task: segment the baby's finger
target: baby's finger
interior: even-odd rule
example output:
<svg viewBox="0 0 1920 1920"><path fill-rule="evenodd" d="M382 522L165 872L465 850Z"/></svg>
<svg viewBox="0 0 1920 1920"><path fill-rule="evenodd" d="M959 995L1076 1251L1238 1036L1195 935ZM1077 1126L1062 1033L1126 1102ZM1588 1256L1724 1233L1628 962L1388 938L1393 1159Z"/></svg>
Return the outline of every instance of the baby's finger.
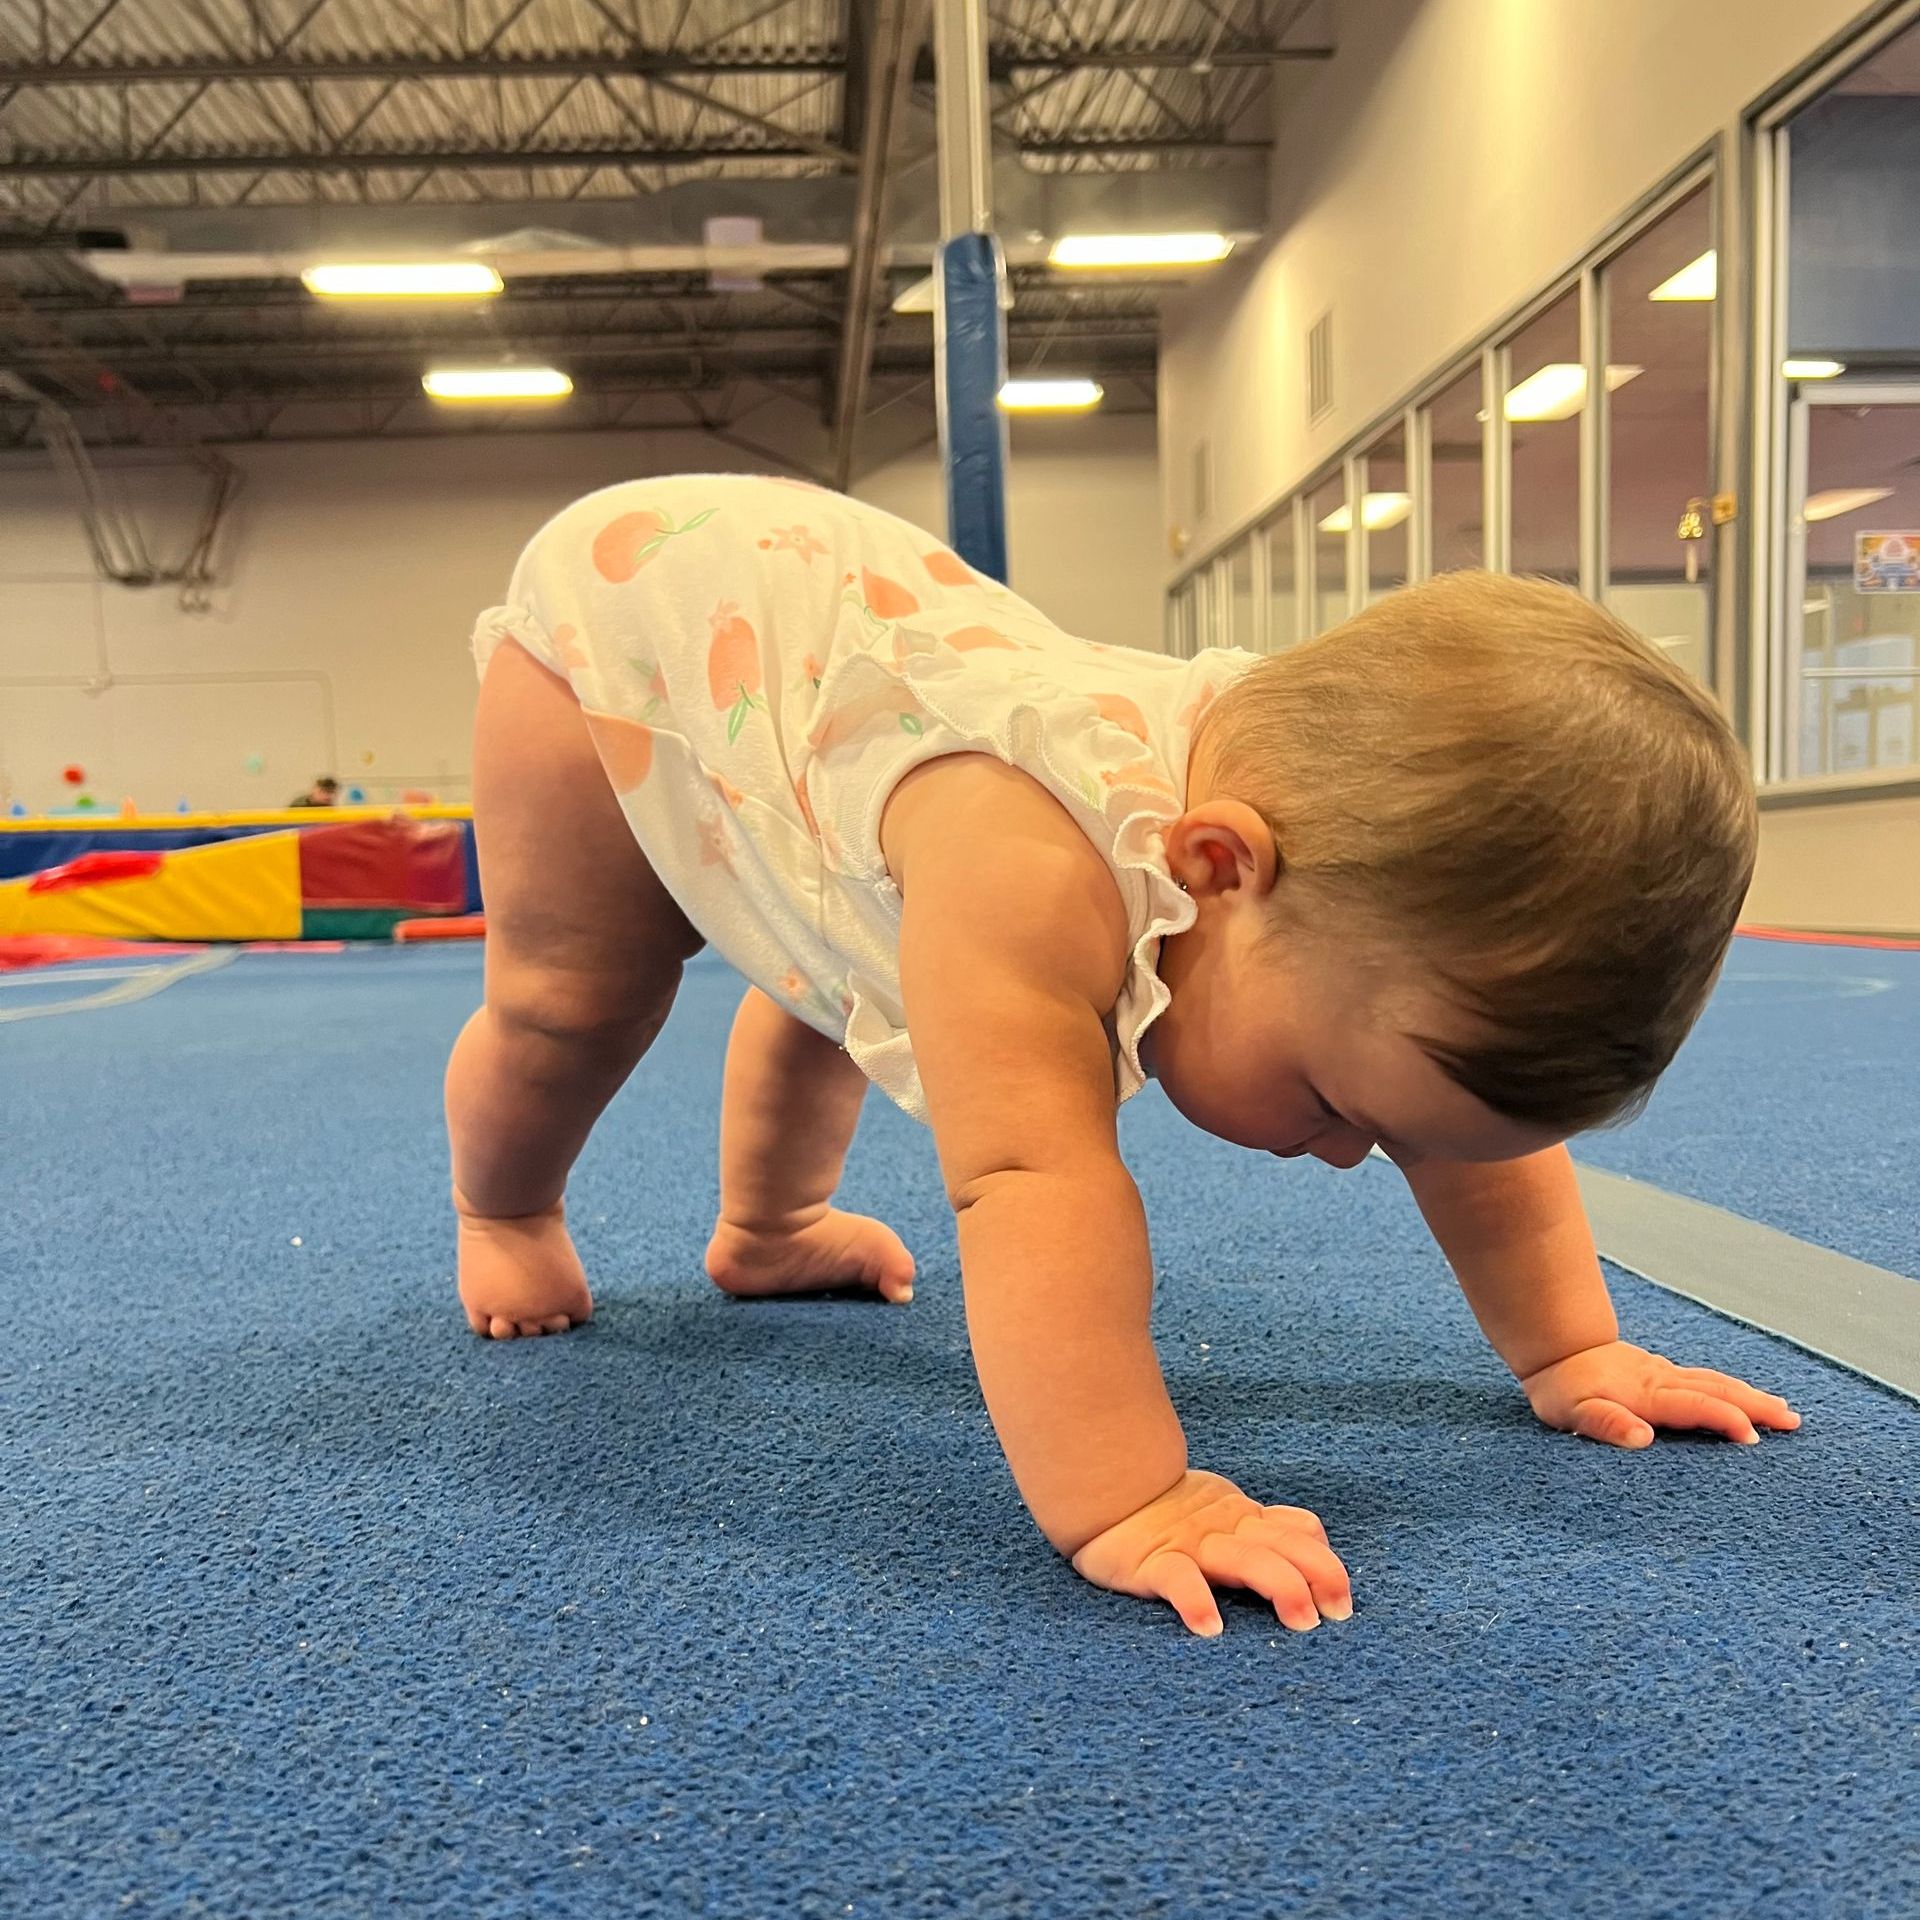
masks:
<svg viewBox="0 0 1920 1920"><path fill-rule="evenodd" d="M1280 1621L1294 1631L1311 1631L1320 1621L1305 1577L1286 1557L1264 1542L1239 1534L1212 1533L1201 1539L1196 1555L1201 1570L1209 1579L1248 1589L1270 1599Z"/></svg>
<svg viewBox="0 0 1920 1920"><path fill-rule="evenodd" d="M1268 1515L1260 1515L1241 1522L1235 1531L1243 1537L1252 1537L1283 1555L1304 1577L1320 1615L1340 1621L1352 1617L1351 1581L1347 1569L1331 1548L1319 1542L1303 1538L1298 1531L1273 1525Z"/></svg>
<svg viewBox="0 0 1920 1920"><path fill-rule="evenodd" d="M1686 1368L1677 1370L1680 1385L1712 1391L1737 1406L1755 1423L1790 1430L1800 1425L1800 1416L1784 1398L1756 1388L1743 1380L1711 1369Z"/></svg>
<svg viewBox="0 0 1920 1920"><path fill-rule="evenodd" d="M1573 1410L1571 1431L1578 1435L1629 1449L1642 1449L1654 1443L1655 1431L1653 1427L1620 1403L1600 1397L1591 1397L1580 1402Z"/></svg>
<svg viewBox="0 0 1920 1920"><path fill-rule="evenodd" d="M1658 1424L1673 1427L1700 1428L1719 1432L1736 1441L1747 1444L1757 1444L1758 1434L1739 1407L1715 1394L1688 1388L1667 1386L1656 1388L1652 1395L1652 1416Z"/></svg>
<svg viewBox="0 0 1920 1920"><path fill-rule="evenodd" d="M1190 1630L1204 1637L1214 1637L1224 1630L1213 1591L1192 1558L1182 1553L1167 1550L1152 1557L1139 1571L1149 1590L1169 1602Z"/></svg>
<svg viewBox="0 0 1920 1920"><path fill-rule="evenodd" d="M1262 1510L1263 1515L1277 1521L1291 1529L1304 1531L1317 1536L1323 1543L1328 1540L1326 1529L1319 1516L1310 1509L1292 1506L1264 1506Z"/></svg>

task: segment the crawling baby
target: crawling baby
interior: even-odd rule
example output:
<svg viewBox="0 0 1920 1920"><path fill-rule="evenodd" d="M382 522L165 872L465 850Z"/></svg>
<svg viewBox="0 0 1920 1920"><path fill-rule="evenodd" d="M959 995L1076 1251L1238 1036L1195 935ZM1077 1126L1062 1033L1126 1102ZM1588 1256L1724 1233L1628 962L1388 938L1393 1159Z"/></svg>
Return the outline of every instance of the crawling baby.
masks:
<svg viewBox="0 0 1920 1920"><path fill-rule="evenodd" d="M1661 1428L1707 1428L1744 1443L1799 1422L1782 1398L1621 1341L1563 1141L1638 1108L1699 1014L1725 952L1755 858L1756 810L1740 749L1713 702L1654 649L1567 589L1471 572L1400 591L1320 639L1274 657L1211 649L1188 661L1074 638L920 530L873 507L792 481L737 475L654 478L598 491L563 510L527 546L502 605L480 618L473 802L486 911L485 1002L458 1038L446 1077L462 1304L475 1332L501 1339L567 1331L593 1310L562 1210L566 1176L596 1120L667 1019L685 961L709 941L748 981L725 1058L719 1210L706 1271L727 1292L758 1296L857 1285L909 1302L915 1262L887 1225L831 1206L868 1082L931 1126L958 1233L969 1335L986 1404L1019 1491L1046 1539L1095 1585L1170 1603L1195 1633L1221 1631L1215 1587L1251 1589L1296 1631L1351 1615L1350 1581L1318 1518L1193 1467L1148 1333L1152 1267L1142 1203L1117 1147L1116 1108L1152 1077L1193 1124L1248 1149L1353 1168L1376 1146L1400 1168L1483 1329L1545 1424L1629 1449Z"/></svg>

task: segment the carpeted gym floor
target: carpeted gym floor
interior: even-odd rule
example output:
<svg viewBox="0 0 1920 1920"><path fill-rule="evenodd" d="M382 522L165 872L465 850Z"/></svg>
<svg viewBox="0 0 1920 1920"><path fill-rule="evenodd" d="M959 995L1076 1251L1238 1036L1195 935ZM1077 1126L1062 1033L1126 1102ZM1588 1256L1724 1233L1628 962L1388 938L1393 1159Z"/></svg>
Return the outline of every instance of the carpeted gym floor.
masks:
<svg viewBox="0 0 1920 1920"><path fill-rule="evenodd" d="M247 956L134 1003L0 1024L5 1197L1 1212L0 1913L25 1916L876 1916L1521 1915L1807 1920L1920 1912L1920 1405L1631 1277L1611 1275L1626 1337L1787 1394L1806 1424L1753 1448L1673 1435L1630 1455L1543 1429L1479 1333L1392 1168L1280 1167L1189 1131L1150 1088L1121 1128L1155 1228L1160 1350L1198 1462L1321 1514L1355 1578L1356 1617L1297 1637L1244 1597L1216 1642L1187 1637L1171 1612L1089 1589L1047 1550L1016 1501L970 1374L953 1243L929 1138L873 1095L849 1172L847 1202L892 1220L921 1257L915 1304L733 1302L705 1281L721 1050L738 983L717 961L695 962L670 1026L587 1150L570 1207L599 1301L592 1326L562 1339L490 1345L466 1331L453 1292L438 1075L480 985L474 950ZM1739 944L1718 999L1644 1121L1581 1154L1909 1274L1920 1274L1914 1195L1920 956ZM49 973L0 992L0 1010L108 990Z"/></svg>

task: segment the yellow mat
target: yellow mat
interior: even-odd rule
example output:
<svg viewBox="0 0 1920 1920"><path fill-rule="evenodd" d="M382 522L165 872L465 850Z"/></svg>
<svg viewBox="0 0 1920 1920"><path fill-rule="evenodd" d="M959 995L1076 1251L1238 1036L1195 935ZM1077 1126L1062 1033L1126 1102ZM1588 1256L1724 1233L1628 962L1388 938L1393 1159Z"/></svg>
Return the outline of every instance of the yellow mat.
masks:
<svg viewBox="0 0 1920 1920"><path fill-rule="evenodd" d="M205 940L299 939L301 932L301 889L297 831L256 835L168 853L159 871L147 877L103 881L34 894L32 875L0 883L0 935L24 933L72 933L128 939Z"/></svg>

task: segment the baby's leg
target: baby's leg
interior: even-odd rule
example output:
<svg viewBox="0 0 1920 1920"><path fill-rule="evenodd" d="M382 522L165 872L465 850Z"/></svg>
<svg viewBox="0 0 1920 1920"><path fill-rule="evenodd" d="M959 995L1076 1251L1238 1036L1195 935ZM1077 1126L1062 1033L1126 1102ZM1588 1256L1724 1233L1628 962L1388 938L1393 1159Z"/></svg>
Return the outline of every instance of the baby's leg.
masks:
<svg viewBox="0 0 1920 1920"><path fill-rule="evenodd" d="M705 1256L709 1276L728 1293L754 1296L852 1286L870 1286L892 1302L911 1300L914 1262L901 1240L879 1221L830 1207L868 1086L865 1077L840 1046L798 1020L758 988L749 988L736 1016L726 1058L721 1135L721 1213Z"/></svg>
<svg viewBox="0 0 1920 1920"><path fill-rule="evenodd" d="M569 1171L596 1120L658 1032L672 1004L684 962L702 943L639 849L601 766L572 690L517 646L506 643L490 659L478 699L472 805L486 914L485 1003L457 1040L446 1076L446 1106L460 1234L460 1294L471 1326L496 1338L566 1329L591 1313L591 1296L563 1223L561 1199Z"/></svg>

